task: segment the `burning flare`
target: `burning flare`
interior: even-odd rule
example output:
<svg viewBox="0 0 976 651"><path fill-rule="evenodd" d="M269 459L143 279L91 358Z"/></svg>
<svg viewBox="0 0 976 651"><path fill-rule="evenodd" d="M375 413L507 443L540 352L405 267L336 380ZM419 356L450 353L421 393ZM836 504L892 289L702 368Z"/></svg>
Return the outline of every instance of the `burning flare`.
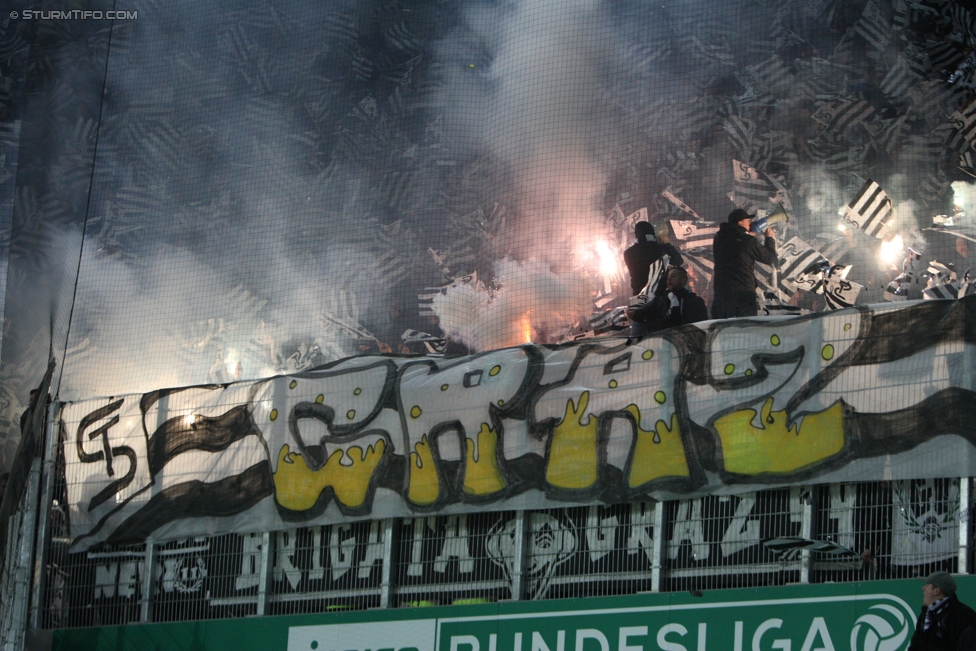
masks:
<svg viewBox="0 0 976 651"><path fill-rule="evenodd" d="M879 256L881 261L887 265L894 264L904 253L904 245L903 238L899 235L895 235L892 239L882 242Z"/></svg>
<svg viewBox="0 0 976 651"><path fill-rule="evenodd" d="M617 257L606 241L601 240L596 243L596 251L598 255L600 263L599 270L600 274L604 276L613 276L617 273L618 269Z"/></svg>

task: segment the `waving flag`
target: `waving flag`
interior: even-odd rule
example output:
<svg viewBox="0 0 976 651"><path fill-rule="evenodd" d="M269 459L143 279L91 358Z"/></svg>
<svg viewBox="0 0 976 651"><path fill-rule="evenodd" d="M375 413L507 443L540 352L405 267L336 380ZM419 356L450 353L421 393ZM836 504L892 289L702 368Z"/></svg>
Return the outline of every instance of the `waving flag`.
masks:
<svg viewBox="0 0 976 651"><path fill-rule="evenodd" d="M203 387L173 391L159 391L144 396L108 401L98 410L74 414L74 406L66 407L63 419L71 432L64 445L69 502L78 507L71 509L72 530L81 533L74 541L91 542L142 539L169 521L181 518L234 515L252 506L272 493L271 467L265 442L248 409L255 387L245 386ZM256 389L268 391L266 383ZM87 411L91 405L80 406Z"/></svg>
<svg viewBox="0 0 976 651"><path fill-rule="evenodd" d="M682 252L699 248L708 247L712 245L713 240L719 229L719 225L714 223L672 220L670 221L675 237L678 241L678 247Z"/></svg>
<svg viewBox="0 0 976 651"><path fill-rule="evenodd" d="M665 190L661 194L678 208L682 211L692 216L697 219L702 219L699 215L682 201L670 192Z"/></svg>
<svg viewBox="0 0 976 651"><path fill-rule="evenodd" d="M892 203L888 196L874 180L868 179L846 208L843 217L844 221L853 227L858 228L877 238L883 237L887 231L887 224L892 218L894 214Z"/></svg>

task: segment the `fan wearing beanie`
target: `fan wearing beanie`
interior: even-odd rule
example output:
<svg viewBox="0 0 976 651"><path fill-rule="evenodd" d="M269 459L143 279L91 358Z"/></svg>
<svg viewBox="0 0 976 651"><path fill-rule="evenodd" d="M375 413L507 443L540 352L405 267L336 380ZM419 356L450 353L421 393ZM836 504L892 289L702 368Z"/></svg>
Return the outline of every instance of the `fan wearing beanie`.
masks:
<svg viewBox="0 0 976 651"><path fill-rule="evenodd" d="M764 242L761 246L750 230L751 217L744 209L735 209L729 215L726 223L721 224L713 242L713 253L714 257L712 319L757 316L758 304L756 292L755 262L778 266L776 247L771 228L766 230Z"/></svg>

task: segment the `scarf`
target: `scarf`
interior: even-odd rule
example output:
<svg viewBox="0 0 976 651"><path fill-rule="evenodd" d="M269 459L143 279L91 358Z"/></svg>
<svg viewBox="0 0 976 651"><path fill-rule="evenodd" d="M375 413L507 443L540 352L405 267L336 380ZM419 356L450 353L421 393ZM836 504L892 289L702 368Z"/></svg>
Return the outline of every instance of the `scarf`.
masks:
<svg viewBox="0 0 976 651"><path fill-rule="evenodd" d="M947 609L951 598L947 597L930 605L926 610L923 630L927 631L934 625L936 629L935 633L938 638L942 638L945 630Z"/></svg>

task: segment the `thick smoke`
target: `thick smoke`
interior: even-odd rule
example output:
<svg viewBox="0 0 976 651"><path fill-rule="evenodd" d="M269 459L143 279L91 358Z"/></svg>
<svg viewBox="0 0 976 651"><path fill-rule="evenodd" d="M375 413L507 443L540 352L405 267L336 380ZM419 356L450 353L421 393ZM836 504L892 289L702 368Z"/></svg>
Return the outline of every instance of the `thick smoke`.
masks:
<svg viewBox="0 0 976 651"><path fill-rule="evenodd" d="M687 0L657 4L587 0L427 3L363 1L312 3L296 1L272 6L255 2L139 6L139 20L61 38L52 32L34 71L33 127L26 128L19 171L6 308L19 324L5 329L3 382L10 424L50 352L66 348L59 398L72 399L288 372L364 351L399 351L399 334L408 328L445 334L475 350L558 337L592 310L594 295L608 286L596 248L622 253L631 228L606 221L617 204L626 216L643 207L665 232L667 220L688 218L660 195L667 189L709 221L721 221L731 209L732 159L744 161L785 184L797 214L780 235L802 239L852 268L849 278L866 286L858 302L877 301L896 271L879 263L880 240L843 228L839 213L868 177L882 183L897 208L896 227L906 245L968 266L966 241L925 230L933 215L952 212L951 180L957 203L972 211L972 185L958 183L946 118L972 90L962 86L949 95L937 69L909 79L905 92L882 90L896 81L910 41L932 48L946 40L936 19L908 15L906 39L866 40L880 30L858 29L866 3ZM828 130L817 109L836 101L867 101L881 120L846 130ZM435 300L436 320L420 312L417 294L474 271L484 286L458 285ZM893 32L895 4L878 1L887 32ZM619 272L611 277L620 303L628 298L627 279ZM93 63L107 51L108 70Z"/></svg>
<svg viewBox="0 0 976 651"><path fill-rule="evenodd" d="M460 341L475 350L487 350L554 338L569 331L567 326L575 323L588 314L590 285L584 277L573 274L558 275L552 272L548 264L540 261L516 262L508 258L494 263L497 288L492 291L467 284L459 285L434 298L434 309L440 319L439 325L447 335Z"/></svg>

